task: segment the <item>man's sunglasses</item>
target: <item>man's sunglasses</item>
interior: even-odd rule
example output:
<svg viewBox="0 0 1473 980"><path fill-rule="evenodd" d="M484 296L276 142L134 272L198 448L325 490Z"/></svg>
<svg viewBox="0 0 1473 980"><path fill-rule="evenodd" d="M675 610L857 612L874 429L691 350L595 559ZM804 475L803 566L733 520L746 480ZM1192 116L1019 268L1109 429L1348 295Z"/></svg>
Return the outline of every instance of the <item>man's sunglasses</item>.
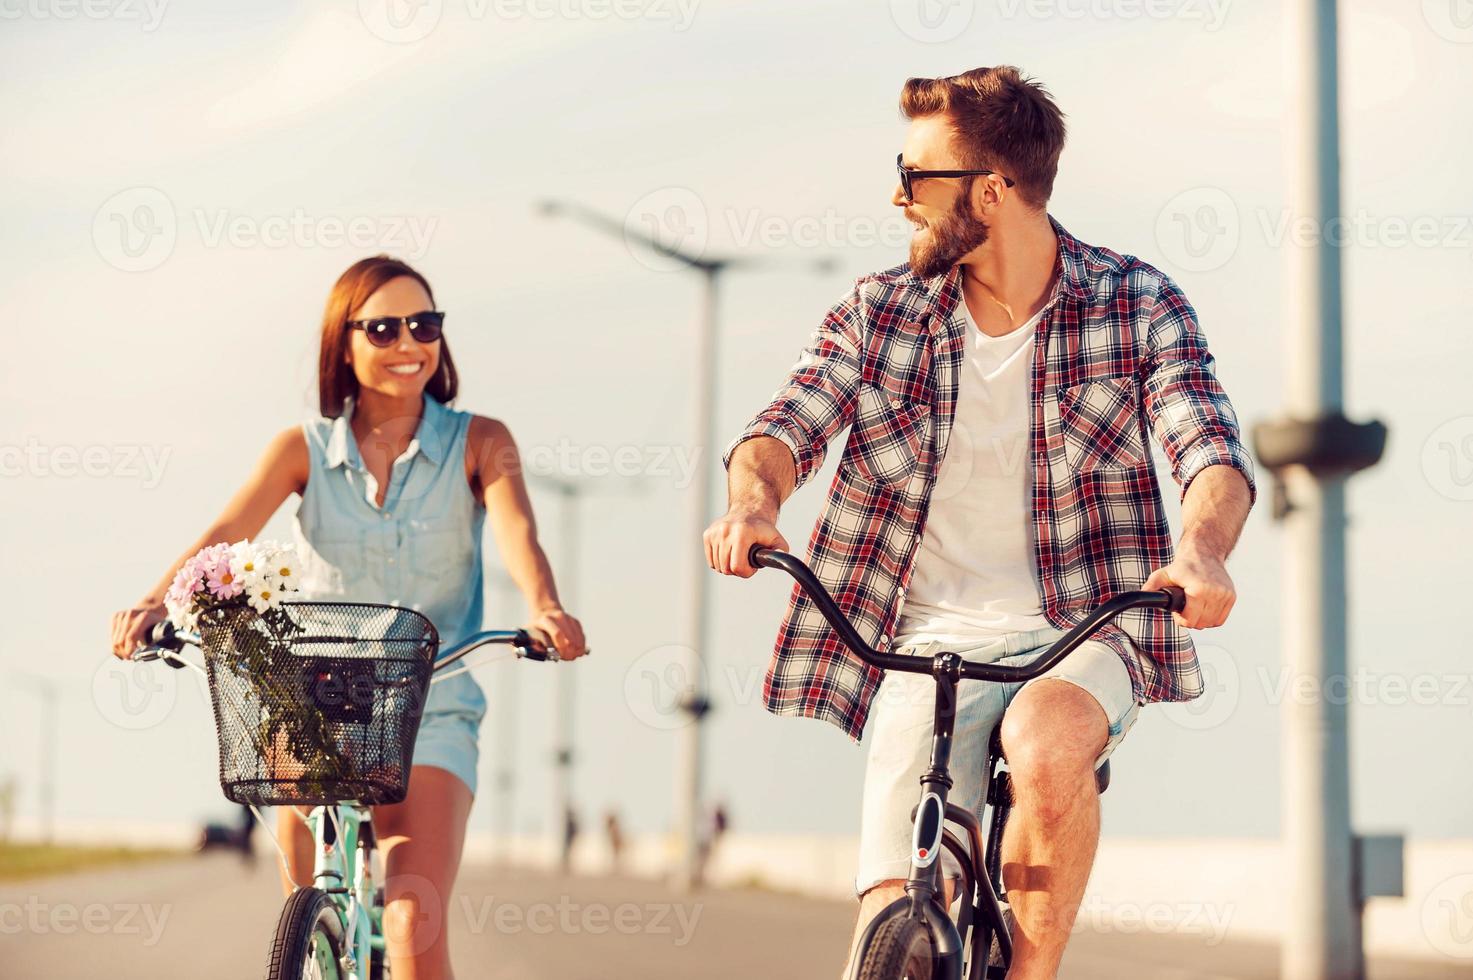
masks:
<svg viewBox="0 0 1473 980"><path fill-rule="evenodd" d="M396 343L403 328L407 326L411 335L417 343L430 344L441 338L445 313L438 311L423 311L406 317L382 317L349 321L347 325L350 329L362 329L371 345L382 348L389 347Z"/></svg>
<svg viewBox="0 0 1473 980"><path fill-rule="evenodd" d="M967 176L992 175L996 171L986 170L924 170L908 168L903 164L903 153L897 155L896 164L904 195L907 200L913 200L912 180L934 178L951 178ZM1007 187L1015 186L1015 181L999 173Z"/></svg>

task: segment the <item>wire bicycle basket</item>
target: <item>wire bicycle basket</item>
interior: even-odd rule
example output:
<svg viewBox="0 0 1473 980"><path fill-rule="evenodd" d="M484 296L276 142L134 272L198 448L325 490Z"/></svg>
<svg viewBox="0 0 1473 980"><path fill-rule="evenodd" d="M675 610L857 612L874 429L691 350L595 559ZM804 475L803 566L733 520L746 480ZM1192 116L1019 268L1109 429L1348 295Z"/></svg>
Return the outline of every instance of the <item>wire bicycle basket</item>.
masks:
<svg viewBox="0 0 1473 980"><path fill-rule="evenodd" d="M324 805L346 800L374 806L401 802L406 794L413 752L440 640L431 620L412 610L379 604L331 602L285 602L260 614L245 604L217 606L200 614L199 627L219 745L219 772L222 791L231 802L259 805Z"/></svg>

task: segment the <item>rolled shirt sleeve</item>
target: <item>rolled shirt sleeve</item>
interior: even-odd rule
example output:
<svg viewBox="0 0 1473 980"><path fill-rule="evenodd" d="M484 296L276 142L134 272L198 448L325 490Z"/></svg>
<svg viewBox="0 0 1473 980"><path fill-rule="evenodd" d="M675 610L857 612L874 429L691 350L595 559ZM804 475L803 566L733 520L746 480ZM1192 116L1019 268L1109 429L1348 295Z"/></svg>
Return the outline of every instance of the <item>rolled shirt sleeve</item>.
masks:
<svg viewBox="0 0 1473 980"><path fill-rule="evenodd" d="M1251 503L1256 500L1256 485L1252 458L1242 443L1239 422L1225 390L1216 378L1215 361L1194 310L1177 285L1163 274L1149 323L1148 352L1143 364L1145 413L1171 467L1183 499L1194 477L1211 465L1228 465L1239 471L1247 481Z"/></svg>
<svg viewBox="0 0 1473 980"><path fill-rule="evenodd" d="M863 307L857 283L855 289L829 311L768 405L757 413L725 450L722 465L729 467L733 451L744 441L759 436L771 436L785 443L792 453L796 473L795 490L823 466L830 440L853 420L861 371Z"/></svg>

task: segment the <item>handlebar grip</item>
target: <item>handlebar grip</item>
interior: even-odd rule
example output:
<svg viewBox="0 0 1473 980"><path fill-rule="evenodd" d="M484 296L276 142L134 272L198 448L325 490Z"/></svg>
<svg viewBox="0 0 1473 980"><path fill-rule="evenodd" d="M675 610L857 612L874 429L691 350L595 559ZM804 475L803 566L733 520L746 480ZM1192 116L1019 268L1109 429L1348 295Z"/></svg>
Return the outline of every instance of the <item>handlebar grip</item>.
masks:
<svg viewBox="0 0 1473 980"><path fill-rule="evenodd" d="M518 629L513 645L523 658L536 661L560 660L557 649L551 643L549 638L539 630L524 629Z"/></svg>
<svg viewBox="0 0 1473 980"><path fill-rule="evenodd" d="M143 638L145 645L132 653L128 659L137 662L148 662L156 660L162 660L174 669L181 669L188 665L182 658L167 655L181 652L185 643L177 634L176 629L170 621L164 620L154 624L147 629Z"/></svg>
<svg viewBox="0 0 1473 980"><path fill-rule="evenodd" d="M755 544L750 548L748 556L749 564L755 567L773 567L772 563L767 560L769 556L777 553L772 549L759 544Z"/></svg>
<svg viewBox="0 0 1473 980"><path fill-rule="evenodd" d="M1170 612L1180 612L1185 608L1186 600L1186 594L1182 588L1175 586L1165 586L1161 591L1165 592L1170 596L1171 600L1166 609Z"/></svg>
<svg viewBox="0 0 1473 980"><path fill-rule="evenodd" d="M176 638L176 631L171 621L163 620L152 625L146 632L144 640L147 646L158 646L175 649L183 645Z"/></svg>

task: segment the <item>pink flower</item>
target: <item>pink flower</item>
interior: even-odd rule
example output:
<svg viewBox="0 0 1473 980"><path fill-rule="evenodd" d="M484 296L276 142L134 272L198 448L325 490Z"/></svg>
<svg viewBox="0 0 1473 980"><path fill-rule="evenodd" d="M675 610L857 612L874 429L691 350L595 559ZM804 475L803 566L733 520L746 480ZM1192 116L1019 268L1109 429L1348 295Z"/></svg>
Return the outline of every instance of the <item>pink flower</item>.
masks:
<svg viewBox="0 0 1473 980"><path fill-rule="evenodd" d="M200 560L201 571L211 593L217 599L229 599L239 595L244 588L232 573L231 566L232 551L227 543L218 543L201 550L196 558Z"/></svg>
<svg viewBox="0 0 1473 980"><path fill-rule="evenodd" d="M182 607L187 606L192 600L194 595L203 585L203 572L196 560L196 557L191 557L177 571L166 596L166 603Z"/></svg>
<svg viewBox="0 0 1473 980"><path fill-rule="evenodd" d="M221 567L212 568L208 574L206 579L210 592L218 599L229 599L241 594L243 587L242 583L234 577L228 562Z"/></svg>

